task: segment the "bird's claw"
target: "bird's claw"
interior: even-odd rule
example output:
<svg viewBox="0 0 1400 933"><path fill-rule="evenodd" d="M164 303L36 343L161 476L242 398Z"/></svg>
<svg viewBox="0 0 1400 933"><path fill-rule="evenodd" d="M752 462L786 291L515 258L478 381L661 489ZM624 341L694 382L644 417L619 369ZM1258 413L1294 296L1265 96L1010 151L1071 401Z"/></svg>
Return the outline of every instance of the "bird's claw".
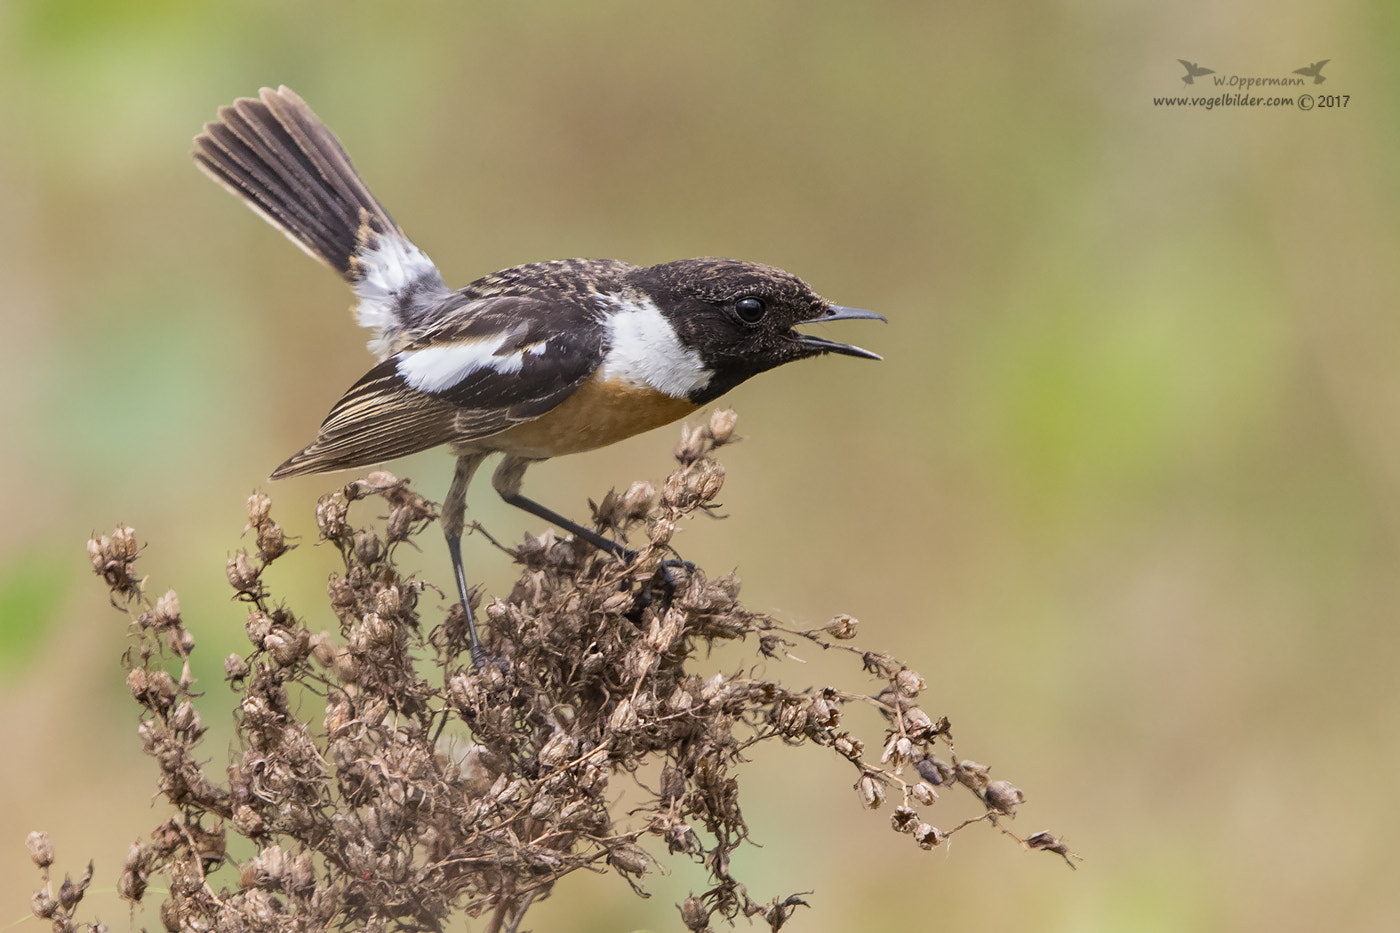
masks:
<svg viewBox="0 0 1400 933"><path fill-rule="evenodd" d="M697 568L694 563L681 559L670 559L661 563L644 588L639 591L634 610L639 614L643 610L654 604L658 612L665 613L670 607L677 590L687 581L688 576L696 572Z"/></svg>
<svg viewBox="0 0 1400 933"><path fill-rule="evenodd" d="M484 672L489 668L494 668L502 674L508 673L510 669L510 662L504 657L493 656L487 653L482 645L474 645L470 652L474 670Z"/></svg>

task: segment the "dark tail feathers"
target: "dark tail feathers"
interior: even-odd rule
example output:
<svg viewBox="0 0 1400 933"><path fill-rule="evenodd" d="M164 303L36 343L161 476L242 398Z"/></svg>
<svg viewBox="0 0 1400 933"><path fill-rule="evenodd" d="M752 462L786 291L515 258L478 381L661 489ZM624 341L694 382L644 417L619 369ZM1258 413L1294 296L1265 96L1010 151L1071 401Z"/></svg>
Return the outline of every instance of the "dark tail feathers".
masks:
<svg viewBox="0 0 1400 933"><path fill-rule="evenodd" d="M300 97L286 87L261 89L258 99L241 98L219 110L219 119L206 124L194 141L196 162L209 176L241 198L311 255L330 266L352 283L360 278L352 260L371 234L402 233L385 209L364 185L339 141Z"/></svg>

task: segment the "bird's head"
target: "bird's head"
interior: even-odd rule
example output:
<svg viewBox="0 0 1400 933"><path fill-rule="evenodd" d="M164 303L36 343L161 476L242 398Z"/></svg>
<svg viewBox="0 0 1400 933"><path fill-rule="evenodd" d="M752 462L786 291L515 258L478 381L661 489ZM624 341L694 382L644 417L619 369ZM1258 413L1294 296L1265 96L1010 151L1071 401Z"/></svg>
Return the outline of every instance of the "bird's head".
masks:
<svg viewBox="0 0 1400 933"><path fill-rule="evenodd" d="M699 258L672 262L637 270L636 287L654 301L684 347L696 353L708 374L704 385L689 393L692 400L703 405L754 375L792 361L829 353L879 360L881 356L867 350L796 330L802 325L857 318L885 320L877 313L833 304L818 295L805 281L781 269L763 264L720 258Z"/></svg>

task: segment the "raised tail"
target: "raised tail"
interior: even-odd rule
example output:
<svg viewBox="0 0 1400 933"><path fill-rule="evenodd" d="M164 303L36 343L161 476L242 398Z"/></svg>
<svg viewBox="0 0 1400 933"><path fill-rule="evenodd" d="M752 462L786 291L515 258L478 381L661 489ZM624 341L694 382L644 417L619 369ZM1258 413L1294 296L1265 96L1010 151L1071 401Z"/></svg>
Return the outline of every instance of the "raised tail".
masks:
<svg viewBox="0 0 1400 933"><path fill-rule="evenodd" d="M406 236L364 184L338 140L299 96L286 87L261 89L258 98L241 98L219 110L219 119L206 124L194 141L194 158L198 167L281 231L307 253L332 268L351 284L360 300L356 308L357 322L375 332L369 347L381 360L396 350L401 338L449 293L437 268Z"/></svg>

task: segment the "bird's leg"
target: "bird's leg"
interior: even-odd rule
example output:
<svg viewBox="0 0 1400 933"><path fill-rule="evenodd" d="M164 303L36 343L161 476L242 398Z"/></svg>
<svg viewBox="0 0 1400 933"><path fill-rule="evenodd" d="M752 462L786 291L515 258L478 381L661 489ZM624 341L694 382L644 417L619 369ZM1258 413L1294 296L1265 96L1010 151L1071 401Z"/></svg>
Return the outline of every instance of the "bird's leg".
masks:
<svg viewBox="0 0 1400 933"><path fill-rule="evenodd" d="M638 553L589 529L585 528L520 493L524 472L533 460L507 455L493 474L492 485L506 502L575 535L601 551L612 554L631 565ZM667 560L657 569L660 579L661 598L659 602L663 612L669 607L678 584L675 574L676 569L684 568L688 573L695 570L694 564L683 560ZM653 586L648 586L638 597L638 610L651 603Z"/></svg>
<svg viewBox="0 0 1400 933"><path fill-rule="evenodd" d="M444 501L441 522L452 563L462 607L466 617L471 646L470 650L474 666L479 668L488 660L479 638L470 604L461 553L461 538L465 525L465 498L467 487L485 455L481 454L469 454L458 457L452 482Z"/></svg>
<svg viewBox="0 0 1400 933"><path fill-rule="evenodd" d="M580 538L601 551L615 555L630 564L638 553L574 522L546 507L524 496L520 492L525 470L534 460L508 455L500 462L491 482L504 501L552 524Z"/></svg>

